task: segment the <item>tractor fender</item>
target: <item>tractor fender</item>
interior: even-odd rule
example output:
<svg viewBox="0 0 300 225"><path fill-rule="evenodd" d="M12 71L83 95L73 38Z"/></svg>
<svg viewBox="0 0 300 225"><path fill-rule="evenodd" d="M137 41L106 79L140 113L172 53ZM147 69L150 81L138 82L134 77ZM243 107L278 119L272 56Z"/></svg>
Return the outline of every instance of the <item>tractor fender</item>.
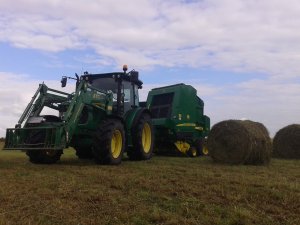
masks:
<svg viewBox="0 0 300 225"><path fill-rule="evenodd" d="M137 107L139 108L134 108L130 110L125 114L124 119L126 132L126 138L127 146L132 146L132 128L134 128L137 123L142 115L147 112L150 116L151 115L150 110L146 108L142 107Z"/></svg>
<svg viewBox="0 0 300 225"><path fill-rule="evenodd" d="M131 130L131 128L135 126L135 125L138 121L140 117L143 113L148 113L150 116L151 114L149 110L149 109L142 107L144 108L135 108L128 111L125 115L125 123L126 129L129 133Z"/></svg>
<svg viewBox="0 0 300 225"><path fill-rule="evenodd" d="M126 145L128 146L132 146L132 129L138 122L141 116L145 113L151 115L149 109L142 107L143 108L139 107L138 108L134 108L128 111L127 112L124 117L125 126L126 132Z"/></svg>

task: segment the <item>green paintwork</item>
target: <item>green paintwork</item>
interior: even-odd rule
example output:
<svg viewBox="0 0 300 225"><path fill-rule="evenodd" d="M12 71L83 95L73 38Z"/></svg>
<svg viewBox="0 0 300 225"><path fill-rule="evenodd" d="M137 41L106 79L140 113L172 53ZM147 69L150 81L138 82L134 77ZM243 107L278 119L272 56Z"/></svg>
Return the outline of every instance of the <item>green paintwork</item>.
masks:
<svg viewBox="0 0 300 225"><path fill-rule="evenodd" d="M204 113L204 103L197 95L197 90L190 85L180 84L152 89L148 94L147 103L147 108L149 108L152 114L152 122L155 128L155 134L156 144L164 143L168 142L173 143L177 141L184 141L191 144L197 139L205 138L208 134L210 129L210 119Z"/></svg>
<svg viewBox="0 0 300 225"><path fill-rule="evenodd" d="M138 104L137 88L141 88L142 83L135 74L134 79L128 74L117 72L119 73L99 74L83 74L78 81L75 93L70 94L49 88L44 84L40 84L36 92L20 118L16 127L7 129L4 150L59 150L71 146L75 148L91 148L94 135L97 128L107 118L111 117L118 119L124 123L128 145L132 145L131 134L131 128L135 118L141 108ZM99 89L97 85L92 84L97 83L106 82L104 79L109 80L112 87L121 80L133 97L125 103L123 99L114 99L113 94L114 89ZM45 116L41 115L42 110L46 107L57 110L57 116ZM45 134L43 143L32 143L32 137L41 131ZM115 106L119 100L124 108L127 103L127 111L121 108L122 111L116 111ZM120 89L120 96L123 96L124 86Z"/></svg>

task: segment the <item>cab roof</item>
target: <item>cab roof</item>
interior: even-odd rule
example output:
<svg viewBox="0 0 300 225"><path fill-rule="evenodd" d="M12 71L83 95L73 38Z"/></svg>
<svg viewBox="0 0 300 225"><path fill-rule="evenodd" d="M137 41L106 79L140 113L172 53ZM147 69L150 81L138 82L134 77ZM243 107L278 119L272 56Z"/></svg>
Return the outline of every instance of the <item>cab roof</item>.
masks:
<svg viewBox="0 0 300 225"><path fill-rule="evenodd" d="M105 78L122 79L120 80L131 82L135 84L140 88L142 88L143 81L142 83L142 81L138 79L138 72L136 71L135 70L133 74L132 71L128 73L120 72L103 73L99 74L90 74L86 72L81 77L81 79L84 79L91 83L93 83L94 80Z"/></svg>

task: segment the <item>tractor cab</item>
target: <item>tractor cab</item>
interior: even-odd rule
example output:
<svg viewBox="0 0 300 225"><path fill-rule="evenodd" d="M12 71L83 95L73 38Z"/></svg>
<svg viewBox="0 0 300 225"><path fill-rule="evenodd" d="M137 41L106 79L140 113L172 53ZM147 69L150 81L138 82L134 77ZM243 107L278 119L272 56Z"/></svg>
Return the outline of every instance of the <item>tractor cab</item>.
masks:
<svg viewBox="0 0 300 225"><path fill-rule="evenodd" d="M77 86L77 89L81 81L87 82L89 84L95 89L108 94L112 94L113 98L113 113L122 116L130 109L135 108L139 106L139 100L138 89L141 89L143 82L139 79L139 75L138 71L133 70L127 73L126 74L127 69L127 65L123 65L123 72L118 72L98 74L90 74L86 71L80 78L76 73L76 78L68 77L63 77L61 81L62 87L66 87L67 79L73 79L77 80L76 88Z"/></svg>
<svg viewBox="0 0 300 225"><path fill-rule="evenodd" d="M143 83L138 78L138 72L134 70L126 74L126 69L122 68L124 69L124 73L120 72L111 73L95 74L89 74L86 72L81 78L89 83L93 87L101 91L108 93L112 93L113 97L113 112L121 116L129 110L135 108L139 106L139 100L138 89L141 89Z"/></svg>

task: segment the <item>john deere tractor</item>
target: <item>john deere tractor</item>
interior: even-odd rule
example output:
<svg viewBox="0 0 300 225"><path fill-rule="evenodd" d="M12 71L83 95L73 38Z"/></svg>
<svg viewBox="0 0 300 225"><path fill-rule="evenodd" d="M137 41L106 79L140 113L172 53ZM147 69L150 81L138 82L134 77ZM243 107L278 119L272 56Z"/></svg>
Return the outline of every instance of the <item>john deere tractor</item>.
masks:
<svg viewBox="0 0 300 225"><path fill-rule="evenodd" d="M86 72L79 77L76 73L76 78L67 77L63 77L61 82L63 87L65 87L68 79L76 79L76 88L75 92L70 94L49 88L44 84L40 84L39 87L15 127L7 130L4 150L24 150L32 163L45 163L50 164L55 162L60 159L64 149L70 146L74 148L79 158L94 158L96 163L105 164L119 164L125 150L130 160L146 160L152 158L153 142L153 130L151 116L150 112L147 108L139 106L139 102L138 89L142 88L142 81L139 80L138 72L133 70L127 73L127 66L123 66L123 72L119 72L99 74L90 74ZM56 115L43 115L42 111L46 107L56 110Z"/></svg>

